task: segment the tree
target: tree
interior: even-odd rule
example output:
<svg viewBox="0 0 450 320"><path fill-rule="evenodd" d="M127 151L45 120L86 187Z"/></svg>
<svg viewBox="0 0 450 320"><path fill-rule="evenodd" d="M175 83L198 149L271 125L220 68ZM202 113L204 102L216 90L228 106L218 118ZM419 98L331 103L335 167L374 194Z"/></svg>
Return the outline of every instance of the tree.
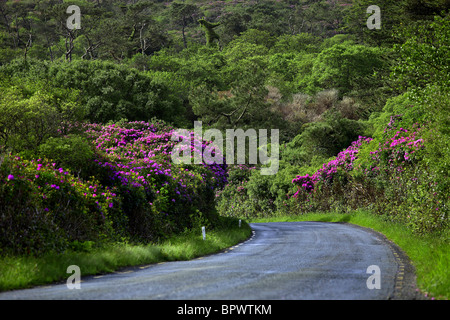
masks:
<svg viewBox="0 0 450 320"><path fill-rule="evenodd" d="M131 68L125 65L119 65L110 61L102 61L98 60L90 61L77 60L69 64L52 64L48 72L50 80L52 85L59 88L67 87L80 92L79 103L86 107L86 116L89 121L105 123L111 120L116 121L125 118L131 121L146 120L156 117L166 121L174 121L183 110L179 99L166 82L153 80L147 74Z"/></svg>
<svg viewBox="0 0 450 320"><path fill-rule="evenodd" d="M240 36L240 34L247 30L246 23L252 18L247 14L236 12L226 12L221 15L220 19L221 27L220 35L221 41L224 46L230 42L234 38Z"/></svg>
<svg viewBox="0 0 450 320"><path fill-rule="evenodd" d="M448 45L450 41L450 19L448 15L444 17L435 16L434 21L415 23L408 27L406 27L400 32L399 37L407 40L403 43L395 46L395 50L399 56L398 60L393 70L392 77L404 88L406 87L423 88L428 84L434 84L439 85L443 88L448 87L450 80L450 50Z"/></svg>
<svg viewBox="0 0 450 320"><path fill-rule="evenodd" d="M193 90L190 96L190 100L193 106L194 113L203 121L207 124L220 129L231 128L276 128L279 124L277 121L278 117L271 113L269 104L265 101L267 94L267 88L265 87L266 71L261 67L262 63L259 57L251 57L237 63L233 68L232 73L236 79L231 84L231 89L226 91L207 90L205 86L201 86Z"/></svg>
<svg viewBox="0 0 450 320"><path fill-rule="evenodd" d="M1 22L10 38L10 48L23 50L23 56L26 60L29 51L33 44L35 35L34 28L34 21L35 17L29 12L33 12L36 4L32 1L24 1L8 3L5 1L0 2L0 13L3 18Z"/></svg>
<svg viewBox="0 0 450 320"><path fill-rule="evenodd" d="M311 78L306 78L307 82L300 80L300 89L306 89L307 93L314 93L322 89L334 88L339 90L341 95L346 95L352 91L361 90L374 87L375 73L377 71L383 70L384 65L382 57L383 50L377 48L354 44L350 42L344 42L346 43L333 45L332 47L325 49L318 55L313 64Z"/></svg>
<svg viewBox="0 0 450 320"><path fill-rule="evenodd" d="M197 21L201 24L206 36L206 45L210 47L215 40L219 41L220 38L219 37L215 31L213 29L219 26L221 24L219 23L211 23L205 20L205 18L203 18Z"/></svg>
<svg viewBox="0 0 450 320"><path fill-rule="evenodd" d="M190 24L194 22L194 18L199 12L197 6L191 4L187 4L183 3L174 2L171 4L170 15L173 20L177 25L181 25L184 48L187 48L187 44L185 32L186 27Z"/></svg>
<svg viewBox="0 0 450 320"><path fill-rule="evenodd" d="M259 0L255 4L247 6L244 11L246 15L250 16L251 18L247 23L247 28L250 29L257 29L257 30L269 32L272 36L276 36L281 34L288 33L289 28L287 18L286 19L288 9L285 4L277 1Z"/></svg>
<svg viewBox="0 0 450 320"><path fill-rule="evenodd" d="M56 101L54 93L43 93L36 91L28 97L24 95L22 91L16 87L3 90L4 94L0 100L0 137L2 144L12 149L12 151L17 152L24 150L35 150L47 139L52 136L56 136L64 123L68 121L75 121L80 120L79 106L71 101Z"/></svg>
<svg viewBox="0 0 450 320"><path fill-rule="evenodd" d="M407 25L410 19L410 15L405 12L405 4L406 0L393 1L389 0L380 0L375 3L371 0L359 0L354 2L346 13L345 18L345 30L355 35L358 42L378 46L390 46L398 41L396 38L392 37L393 30L400 28L404 25ZM369 29L367 26L367 21L371 14L372 13L367 13L367 8L374 3L381 9L381 29Z"/></svg>
<svg viewBox="0 0 450 320"><path fill-rule="evenodd" d="M127 5L127 10L124 23L127 25L133 26L133 30L128 40L134 45L132 54L136 53L147 54L151 54L159 50L168 44L168 38L164 27L155 21L154 16L155 18L154 11L155 7L153 3L149 1L141 1L131 5Z"/></svg>

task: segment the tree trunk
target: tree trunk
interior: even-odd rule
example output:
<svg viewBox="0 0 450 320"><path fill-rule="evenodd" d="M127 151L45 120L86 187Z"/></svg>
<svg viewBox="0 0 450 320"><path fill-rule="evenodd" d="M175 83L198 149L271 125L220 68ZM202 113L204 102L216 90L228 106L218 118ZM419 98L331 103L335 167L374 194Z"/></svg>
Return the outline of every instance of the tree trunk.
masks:
<svg viewBox="0 0 450 320"><path fill-rule="evenodd" d="M182 33L184 48L187 48L187 44L185 34L185 25L186 27L185 17L183 16L182 32Z"/></svg>

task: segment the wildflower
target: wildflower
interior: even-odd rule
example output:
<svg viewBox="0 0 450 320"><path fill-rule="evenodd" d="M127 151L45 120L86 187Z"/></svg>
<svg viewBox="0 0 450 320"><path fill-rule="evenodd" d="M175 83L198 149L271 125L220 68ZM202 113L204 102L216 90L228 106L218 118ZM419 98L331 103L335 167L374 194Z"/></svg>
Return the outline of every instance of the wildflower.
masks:
<svg viewBox="0 0 450 320"><path fill-rule="evenodd" d="M14 176L11 174L10 175L9 174L7 178L9 181L14 180Z"/></svg>

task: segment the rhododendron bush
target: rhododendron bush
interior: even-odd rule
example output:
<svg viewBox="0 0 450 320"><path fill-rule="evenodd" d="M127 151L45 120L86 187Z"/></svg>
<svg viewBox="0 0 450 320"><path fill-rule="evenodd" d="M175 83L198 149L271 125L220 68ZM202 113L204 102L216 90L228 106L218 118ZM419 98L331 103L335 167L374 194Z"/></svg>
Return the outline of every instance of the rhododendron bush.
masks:
<svg viewBox="0 0 450 320"><path fill-rule="evenodd" d="M89 163L89 172L93 174L90 179L83 179L69 169L61 167L50 159L26 159L11 154L2 156L0 170L0 199L2 211L0 247L20 253L39 252L54 249L63 250L74 241L130 240L153 241L165 236L183 231L200 223L213 226L216 218L214 211L214 192L227 182L227 165L205 164L173 164L170 155L176 142L171 139L174 129L162 123L132 122L122 122L118 124L77 124L65 129L70 132L80 132L90 141L95 152ZM210 143L202 141L203 149Z"/></svg>
<svg viewBox="0 0 450 320"><path fill-rule="evenodd" d="M401 115L392 116L382 136L376 139L361 137L348 148L338 154L336 158L326 164L312 175L298 176L291 181L296 187L296 192L289 196L292 205L298 212L323 211L334 210L343 211L352 210L358 208L368 208L380 215L385 215L388 219L405 223L418 232L427 232L442 229L448 225L449 197L436 174L428 168L423 160L426 150L427 143L425 138L432 134L433 130L415 123L409 130L400 126Z"/></svg>
<svg viewBox="0 0 450 320"><path fill-rule="evenodd" d="M254 169L244 166L236 166L230 169L230 179L225 188L215 196L219 212L224 215L248 218L281 214L301 214L311 212L351 212L356 209L368 209L375 214L382 215L388 220L404 223L417 233L424 233L443 230L448 226L449 201L448 178L429 166L427 160L433 153L428 150L433 137L438 133L428 125L422 125L418 123L406 123L401 115L394 115L386 125L385 129L371 137L360 136L347 148L312 171L309 166L297 167L303 174L291 174L296 167L282 165L278 175L271 177L263 177Z"/></svg>

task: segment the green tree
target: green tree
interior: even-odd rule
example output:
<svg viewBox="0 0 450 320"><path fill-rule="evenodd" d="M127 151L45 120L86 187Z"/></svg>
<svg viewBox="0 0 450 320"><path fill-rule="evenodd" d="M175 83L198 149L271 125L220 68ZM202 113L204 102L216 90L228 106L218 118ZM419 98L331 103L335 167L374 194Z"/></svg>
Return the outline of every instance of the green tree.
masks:
<svg viewBox="0 0 450 320"><path fill-rule="evenodd" d="M213 29L219 26L221 24L219 23L213 23L209 22L204 18L203 18L199 20L198 21L202 27L205 33L206 39L206 45L208 46L212 46L213 42L216 40L219 42L220 37L219 36Z"/></svg>
<svg viewBox="0 0 450 320"><path fill-rule="evenodd" d="M79 60L69 64L56 64L51 66L49 73L55 86L60 87L70 87L80 92L80 103L86 107L86 115L88 120L103 123L113 120L118 120L125 118L131 121L149 119L156 116L163 120L173 121L177 118L177 114L182 113L182 106L180 101L172 92L168 84L154 81L148 76L135 69L131 69L124 65L119 65L105 61L83 61Z"/></svg>
<svg viewBox="0 0 450 320"><path fill-rule="evenodd" d="M221 26L222 26L219 34L221 39L221 41L224 46L236 37L239 37L240 34L247 30L246 23L251 19L249 15L241 12L226 12L221 15L220 20Z"/></svg>
<svg viewBox="0 0 450 320"><path fill-rule="evenodd" d="M383 70L384 66L382 50L377 48L354 44L350 42L338 44L323 50L314 61L311 77L304 80L301 79L299 83L300 89L304 89L309 93L313 93L319 91L320 89L335 88L339 90L341 95L345 95L353 91L362 90L369 88L374 87L374 80L378 79L375 72Z"/></svg>
<svg viewBox="0 0 450 320"><path fill-rule="evenodd" d="M27 98L17 86L2 90L4 93L0 100L0 137L3 145L15 152L26 150L36 151L38 147L50 137L58 135L65 123L80 120L80 115L79 108L74 102L70 101L63 102L58 100L50 93L45 93L40 91L36 91Z"/></svg>
<svg viewBox="0 0 450 320"><path fill-rule="evenodd" d="M194 22L194 17L200 13L197 6L192 4L180 3L176 2L172 2L170 11L170 15L176 25L180 25L182 29L182 35L184 48L187 48L187 44L185 32L186 27Z"/></svg>
<svg viewBox="0 0 450 320"><path fill-rule="evenodd" d="M246 7L244 12L252 18L247 22L247 29L253 29L268 32L273 36L277 36L287 32L289 28L287 23L286 14L289 9L284 4L280 2L264 0L259 0L254 5L250 5Z"/></svg>
<svg viewBox="0 0 450 320"><path fill-rule="evenodd" d="M308 53L319 52L319 46L322 41L322 39L313 35L309 33L301 33L293 35L282 35L277 37L276 41L271 49L271 53L282 53L280 54L289 53L295 53L304 52Z"/></svg>
<svg viewBox="0 0 450 320"><path fill-rule="evenodd" d="M450 82L450 50L449 46L450 40L450 19L448 15L444 17L436 16L432 22L422 22L413 24L399 32L399 37L407 39L404 43L395 45L395 50L399 57L395 66L394 65L392 76L403 89L412 87L417 88L423 88L428 84L435 84L445 88Z"/></svg>
<svg viewBox="0 0 450 320"><path fill-rule="evenodd" d="M236 79L231 83L231 90L227 91L209 90L205 90L204 86L194 89L190 97L193 107L193 112L209 125L222 129L229 128L245 128L250 127L255 128L267 125L271 128L270 121L276 118L270 116L269 104L265 100L267 94L267 90L265 86L266 72L261 66L261 61L259 57L254 57L240 61L238 65L234 65L232 72Z"/></svg>
<svg viewBox="0 0 450 320"><path fill-rule="evenodd" d="M352 34L356 35L357 42L379 46L390 46L397 41L392 35L393 30L407 24L408 16L405 12L405 0L396 1L386 0L382 0L375 3L373 1L367 0L355 0L347 12L345 18L345 29ZM367 21L371 14L372 13L367 13L367 8L375 4L381 9L381 29L369 29L367 26Z"/></svg>

